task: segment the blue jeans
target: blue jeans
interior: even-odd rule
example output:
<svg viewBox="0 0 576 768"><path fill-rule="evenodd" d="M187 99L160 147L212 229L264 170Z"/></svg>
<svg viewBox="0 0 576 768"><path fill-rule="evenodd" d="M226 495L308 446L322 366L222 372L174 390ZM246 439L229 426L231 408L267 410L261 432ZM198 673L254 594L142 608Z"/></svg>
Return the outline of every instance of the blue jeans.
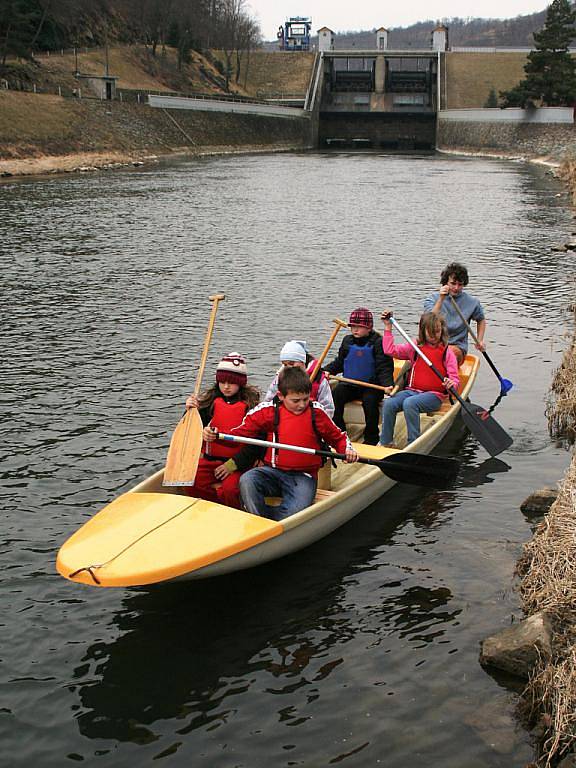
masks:
<svg viewBox="0 0 576 768"><path fill-rule="evenodd" d="M242 501L245 508L250 513L278 521L303 509L311 504L315 498L317 482L315 478L303 472L287 472L273 467L265 466L251 469L240 476L240 492ZM278 506L268 506L265 501L265 496L282 496L282 503Z"/></svg>
<svg viewBox="0 0 576 768"><path fill-rule="evenodd" d="M410 443L420 436L420 413L432 412L438 410L442 404L441 398L430 392L416 393L410 390L402 390L395 395L384 400L382 411L382 432L380 438L380 444L392 443L393 439L396 417L397 413L402 410L405 416L408 436L407 442Z"/></svg>

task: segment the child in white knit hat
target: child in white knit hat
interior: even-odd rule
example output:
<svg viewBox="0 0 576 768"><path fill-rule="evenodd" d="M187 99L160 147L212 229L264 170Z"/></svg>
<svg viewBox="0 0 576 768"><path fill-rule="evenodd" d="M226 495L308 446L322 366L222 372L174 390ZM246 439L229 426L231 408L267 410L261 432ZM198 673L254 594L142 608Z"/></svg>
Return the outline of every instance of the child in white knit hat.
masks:
<svg viewBox="0 0 576 768"><path fill-rule="evenodd" d="M186 402L186 408L197 407L205 427L209 425L225 433L241 423L246 413L258 403L260 394L257 389L247 383L247 368L245 358L234 352L223 357L217 366L214 385L199 395L190 395ZM204 442L194 484L186 489L190 495L236 508L240 508L239 491L239 479L242 472L251 468L259 453L250 447L223 441L216 441L208 443Z"/></svg>
<svg viewBox="0 0 576 768"><path fill-rule="evenodd" d="M317 361L309 354L306 341L300 340L290 340L283 345L279 355L282 366L275 375L264 397L264 402L272 400L278 392L278 377L284 367L299 367L304 369L310 376L314 370ZM321 370L312 383L311 399L318 402L332 419L334 412L334 403L330 386L327 378Z"/></svg>

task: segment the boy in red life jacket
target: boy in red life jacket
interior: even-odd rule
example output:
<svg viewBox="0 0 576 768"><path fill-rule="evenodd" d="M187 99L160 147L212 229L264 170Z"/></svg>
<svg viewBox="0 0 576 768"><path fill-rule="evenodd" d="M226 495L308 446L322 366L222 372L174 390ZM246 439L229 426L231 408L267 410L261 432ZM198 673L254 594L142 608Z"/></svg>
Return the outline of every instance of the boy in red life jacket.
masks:
<svg viewBox="0 0 576 768"><path fill-rule="evenodd" d="M374 329L372 312L364 307L360 307L351 312L349 320L350 334L344 337L336 359L324 367L326 372L333 375L343 373L344 377L378 385L391 389L394 383L394 363L392 358L383 353L382 338ZM384 393L367 387L339 382L333 390L333 395L335 406L334 421L341 429L345 430L344 409L347 402L357 399L362 401L365 420L364 443L374 445L378 443L379 429L380 403Z"/></svg>
<svg viewBox="0 0 576 768"><path fill-rule="evenodd" d="M404 413L407 427L407 442L412 443L420 434L420 413L427 413L437 411L447 397L447 390L457 389L459 385L458 364L455 356L448 344L448 330L443 316L430 312L425 313L420 317L418 338L414 341L426 356L444 376L442 383L432 370L408 343L395 345L390 320L391 312L387 310L381 314L384 322L383 349L385 353L399 359L405 359L413 361L407 387L384 401L382 412L382 433L380 439L382 445L393 446L393 440L396 415L401 409Z"/></svg>
<svg viewBox="0 0 576 768"><path fill-rule="evenodd" d="M225 433L241 423L247 412L259 402L259 391L247 384L247 371L245 359L237 353L231 353L222 358L216 369L216 384L198 397L191 395L186 402L186 407L197 407L205 428L209 424L216 429ZM202 452L193 486L187 488L188 495L220 503L231 507L240 508L239 480L242 472L252 467L259 451L249 446L241 446L223 441L204 440ZM222 483L215 491L214 487L216 483ZM209 428L208 433L211 438L213 433Z"/></svg>
<svg viewBox="0 0 576 768"><path fill-rule="evenodd" d="M306 341L290 340L284 344L280 352L280 361L283 367L293 366L303 368L310 377L316 366L316 360L308 353ZM312 383L311 400L317 401L324 409L332 419L335 410L331 387L325 374L320 370ZM263 399L265 401L272 401L278 391L278 377L283 368L280 368L271 383Z"/></svg>
<svg viewBox="0 0 576 768"><path fill-rule="evenodd" d="M259 438L265 435L267 440L315 449L321 449L323 440L338 451L346 454L346 462L355 462L358 457L346 434L336 426L318 403L310 401L311 383L305 371L297 367L285 367L279 377L277 402L263 402L247 414L241 425L230 431L234 435ZM318 471L322 463L321 457L289 450L268 448L264 460L265 466L254 468L243 474L240 479L240 493L244 507L250 513L276 520L281 520L313 504L316 491ZM268 506L265 500L266 496L282 496L282 503L277 507Z"/></svg>

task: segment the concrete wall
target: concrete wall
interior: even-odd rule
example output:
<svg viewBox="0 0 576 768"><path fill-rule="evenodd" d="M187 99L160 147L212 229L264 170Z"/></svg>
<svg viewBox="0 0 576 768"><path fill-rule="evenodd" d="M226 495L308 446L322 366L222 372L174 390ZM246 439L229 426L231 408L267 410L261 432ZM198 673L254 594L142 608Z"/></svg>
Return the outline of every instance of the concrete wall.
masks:
<svg viewBox="0 0 576 768"><path fill-rule="evenodd" d="M239 100L227 99L187 97L178 97L149 94L148 99L149 105L153 108L176 110L189 110L211 112L225 112L229 113L262 115L283 118L308 117L301 108L296 108L264 103L250 103Z"/></svg>
<svg viewBox="0 0 576 768"><path fill-rule="evenodd" d="M438 116L440 120L475 122L499 122L557 124L574 124L574 107L541 107L532 109L510 108L503 109L497 108L448 110L443 110Z"/></svg>
<svg viewBox="0 0 576 768"><path fill-rule="evenodd" d="M334 112L320 114L319 131L319 147L326 146L329 139L340 139L349 143L354 139L367 139L374 148L407 149L434 149L436 140L436 122L435 115L403 115L395 113L355 113L351 115Z"/></svg>

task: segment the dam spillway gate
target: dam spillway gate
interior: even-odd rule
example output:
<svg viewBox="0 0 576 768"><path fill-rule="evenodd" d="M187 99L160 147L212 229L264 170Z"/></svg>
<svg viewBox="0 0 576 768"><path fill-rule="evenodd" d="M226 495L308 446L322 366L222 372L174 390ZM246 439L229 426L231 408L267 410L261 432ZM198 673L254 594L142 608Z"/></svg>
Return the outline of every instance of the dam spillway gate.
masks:
<svg viewBox="0 0 576 768"><path fill-rule="evenodd" d="M385 52L337 51L323 53L319 93L318 128L318 147L323 148L372 148L405 151L434 151L436 144L436 120L437 116L439 56L437 51Z"/></svg>

